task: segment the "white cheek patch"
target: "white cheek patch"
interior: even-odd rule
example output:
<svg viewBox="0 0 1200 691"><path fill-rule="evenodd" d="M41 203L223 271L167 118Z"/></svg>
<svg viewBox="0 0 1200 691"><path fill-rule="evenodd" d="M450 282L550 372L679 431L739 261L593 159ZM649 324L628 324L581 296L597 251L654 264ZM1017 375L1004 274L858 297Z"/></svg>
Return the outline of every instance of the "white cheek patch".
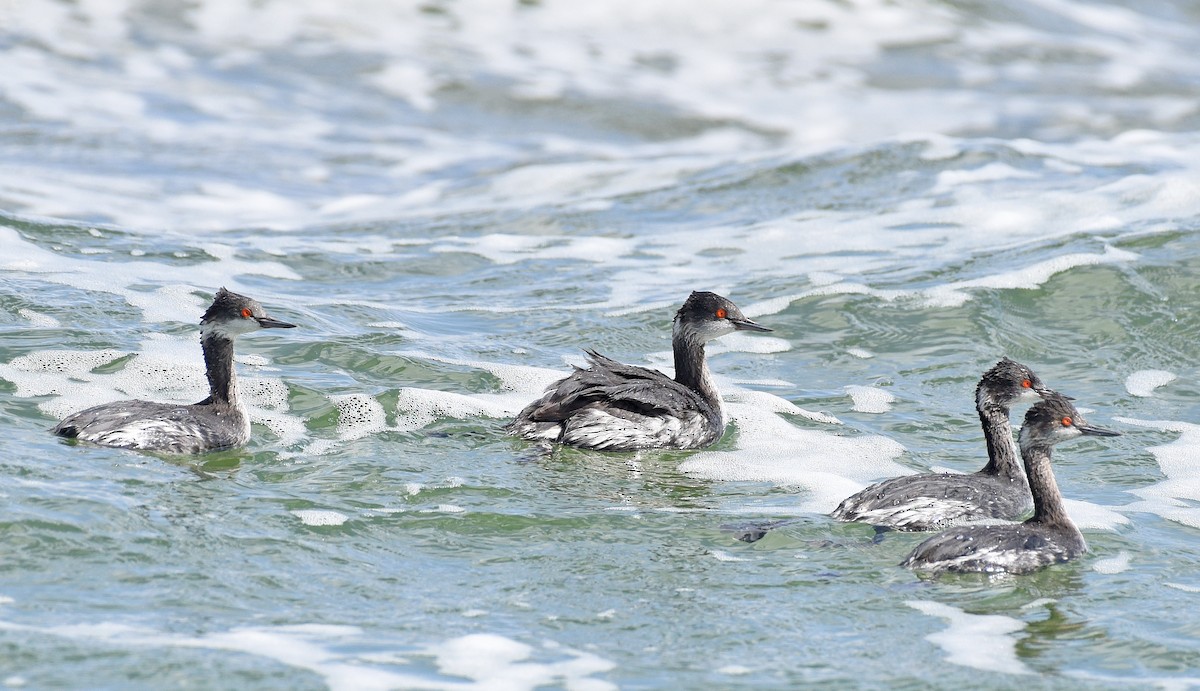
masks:
<svg viewBox="0 0 1200 691"><path fill-rule="evenodd" d="M232 321L206 324L201 327L201 337L209 335L231 338L260 328L257 322L252 318L245 318Z"/></svg>

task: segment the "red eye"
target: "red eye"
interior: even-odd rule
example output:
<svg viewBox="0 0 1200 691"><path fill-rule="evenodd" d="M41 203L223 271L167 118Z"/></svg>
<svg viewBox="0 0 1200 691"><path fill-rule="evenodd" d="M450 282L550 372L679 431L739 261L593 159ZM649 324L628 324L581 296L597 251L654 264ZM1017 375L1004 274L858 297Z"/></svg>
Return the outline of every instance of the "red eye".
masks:
<svg viewBox="0 0 1200 691"><path fill-rule="evenodd" d="M722 319L726 318L728 312L723 308L718 308L715 314L717 318Z"/></svg>
<svg viewBox="0 0 1200 691"><path fill-rule="evenodd" d="M243 308L241 311L241 316L244 318L250 318L252 313L250 309L248 308Z"/></svg>
<svg viewBox="0 0 1200 691"><path fill-rule="evenodd" d="M1065 415L1061 421L1063 426L1069 427L1073 425L1073 421L1071 417Z"/></svg>
<svg viewBox="0 0 1200 691"><path fill-rule="evenodd" d="M1031 388L1032 384L1030 380L1026 379L1022 381L1021 386L1024 388Z"/></svg>

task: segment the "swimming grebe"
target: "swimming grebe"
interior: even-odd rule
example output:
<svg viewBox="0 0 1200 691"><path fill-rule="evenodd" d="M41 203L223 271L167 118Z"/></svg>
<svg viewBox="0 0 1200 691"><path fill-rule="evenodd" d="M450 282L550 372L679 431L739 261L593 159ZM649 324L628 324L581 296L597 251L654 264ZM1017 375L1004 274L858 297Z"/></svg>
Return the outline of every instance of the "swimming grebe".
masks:
<svg viewBox="0 0 1200 691"><path fill-rule="evenodd" d="M923 474L897 477L870 486L843 501L831 515L838 520L866 522L878 527L904 531L940 530L955 524L984 519L1019 520L1032 506L1032 498L1014 446L1009 419L1009 406L1025 400L1034 400L1051 392L1028 367L1004 357L983 375L976 389L976 406L986 442L989 461L981 470L971 474Z"/></svg>
<svg viewBox="0 0 1200 691"><path fill-rule="evenodd" d="M1021 452L1034 502L1034 515L1021 524L960 526L931 537L920 544L901 565L934 574L947 572L1028 573L1053 563L1068 561L1088 551L1083 536L1067 515L1051 467L1051 449L1054 444L1084 435L1099 436L1120 436L1118 432L1089 425L1065 397L1056 393L1050 393L1028 410L1019 437Z"/></svg>
<svg viewBox="0 0 1200 691"><path fill-rule="evenodd" d="M658 371L620 363L588 349L589 368L577 368L571 375L551 385L542 397L526 407L506 428L509 433L529 439L553 441L586 448L609 450L630 450L648 448L696 449L713 443L724 431L724 421L719 396L712 382L705 358L705 342L737 330L772 331L746 318L734 303L712 292L693 292L675 315L672 332L675 372L674 381Z"/></svg>
<svg viewBox="0 0 1200 691"><path fill-rule="evenodd" d="M102 404L71 415L59 423L52 431L57 435L112 447L180 453L195 453L241 446L249 440L250 424L245 407L239 399L233 360L233 344L237 335L262 328L295 328L294 324L278 321L268 316L260 304L252 299L220 288L201 321L201 342L211 396L196 404L174 404L132 400Z"/></svg>

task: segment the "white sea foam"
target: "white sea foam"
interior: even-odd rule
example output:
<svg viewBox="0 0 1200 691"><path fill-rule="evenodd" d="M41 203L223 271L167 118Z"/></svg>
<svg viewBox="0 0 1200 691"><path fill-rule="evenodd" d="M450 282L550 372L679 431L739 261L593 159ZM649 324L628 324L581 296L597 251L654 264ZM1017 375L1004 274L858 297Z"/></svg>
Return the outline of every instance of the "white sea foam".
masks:
<svg viewBox="0 0 1200 691"><path fill-rule="evenodd" d="M706 345L706 350L709 355L715 355L728 352L737 352L761 354L769 354L786 352L792 349L791 343L785 339L755 334L755 335L739 332L734 332Z"/></svg>
<svg viewBox="0 0 1200 691"><path fill-rule="evenodd" d="M344 524L350 518L346 515L337 511L314 509L298 509L290 512L301 520L305 525L314 526L339 526Z"/></svg>
<svg viewBox="0 0 1200 691"><path fill-rule="evenodd" d="M377 399L365 394L348 394L329 397L338 408L339 415L336 431L341 440L352 440L374 434L386 428L386 413Z"/></svg>
<svg viewBox="0 0 1200 691"><path fill-rule="evenodd" d="M1108 140L1054 137L1054 124L1041 140L1011 140L1010 147L1044 160L1044 167L995 161L942 171L924 198L881 215L874 208L857 219L876 232L823 234L872 238L875 245L928 253L928 237L891 243L890 227L906 227L905 213L919 212L927 223L953 223L939 257L961 256L964 245L990 249L1000 228L1012 242L1091 229L1133 227L1137 221L1195 215L1195 139L1178 127L1195 109L1189 98L1161 93L1161 79L1193 74L1200 66L1189 35L1168 18L1125 10L1127 25L1091 17L1120 10L1042 0L1039 11L1073 26L1104 26L1105 36L1044 30L1015 21L963 22L964 12L927 2L777 3L765 0L713 5L700 14L674 0L616 0L591 11L548 3L515 6L480 0L462 1L435 13L407 3L361 3L335 15L319 0L272 3L226 0L191 4L164 41L161 27L118 3L34 4L12 13L5 27L19 41L0 57L0 96L33 118L61 123L85 134L120 130L159 146L182 141L211 141L220 150L252 150L244 162L265 161L262 184L234 182L214 171L189 170L186 187L156 170L93 175L38 161L20 161L0 173L12 209L53 217L91 217L101 210L123 229L299 227L320 214L331 220L366 220L439 211L556 204L602 209L619 195L657 190L715 165L743 165L779 155L754 129L785 133L785 152L796 158L864 142L924 143L923 159L945 163L970 147L944 133L983 130L997 125L992 83L1033 78L1043 72L1105 93L1122 92L1120 113L1164 131L1130 130ZM345 75L349 87L333 100L317 79L300 95L314 102L351 100L361 91L392 98L396 107L437 113L448 85L501 84L499 97L554 102L576 93L588 98L645 100L696 118L738 123L666 141L607 143L555 134L513 144L412 125L354 127L339 120L337 111L262 100L246 84L221 78L227 68L257 66L267 51L378 56L378 66ZM893 49L955 40L959 87L907 88L875 85ZM337 178L330 158L366 146L398 183L387 193L292 190L296 177L322 184ZM1175 174L1132 175L1104 186L1068 191L1042 185L1044 175L1091 164L1116 166L1130 161L1180 163ZM1067 114L1057 97L1032 90L1009 104L1034 120L1078 121L1085 132L1112 130L1111 108L1097 109L1084 99ZM533 251L590 261L597 256L632 256L626 237L549 240ZM479 161L498 162L484 184L448 195L444 181L426 177ZM996 58L996 54L1033 55L1049 46L1086 57L1094 68L1081 75L1074 60L1027 63ZM807 213L799 223L835 228L856 214ZM857 273L849 256L835 266L792 266L808 274ZM179 109L202 115L179 121L155 106L160 94L170 94ZM273 157L252 155L257 150L292 154L295 171ZM745 238L722 229L724 248L743 248ZM593 253L583 250L592 242L625 244ZM514 261L513 247L501 247L496 261ZM719 259L694 268L711 277Z"/></svg>
<svg viewBox="0 0 1200 691"><path fill-rule="evenodd" d="M862 488L864 482L881 477L907 474L913 472L893 461L904 451L899 444L887 438L869 435L843 436L826 432L798 428L772 411L755 406L731 403L725 406L727 415L738 426L738 449L729 451L701 451L680 464L680 471L710 480L768 482L803 488L807 491L801 510L825 513L831 511L841 500Z"/></svg>
<svg viewBox="0 0 1200 691"><path fill-rule="evenodd" d="M512 691L531 690L556 683L590 691L608 691L617 687L594 676L613 670L616 665L594 654L573 650L548 641L541 650L496 634L477 633L427 646L421 654L403 656L394 652L374 652L361 655L345 651L353 647L378 646L357 627L315 624L268 627L245 627L198 635L176 634L144 627L108 622L50 626L33 626L0 621L0 630L52 636L112 646L153 649L176 648L224 651L256 656L317 674L332 690L383 691L394 689L438 689L448 691L501 688ZM397 666L411 664L410 657L431 658L438 671L395 671ZM533 656L559 658L548 662L530 660Z"/></svg>
<svg viewBox="0 0 1200 691"><path fill-rule="evenodd" d="M974 169L947 171L940 173L937 178L937 183L934 189L935 192L950 192L963 185L1017 178L1029 179L1039 177L1036 173L1018 169L1004 163L994 162Z"/></svg>
<svg viewBox="0 0 1200 691"><path fill-rule="evenodd" d="M222 284L236 291L245 291L230 276L259 275L281 279L298 280L300 276L282 264L266 261L250 261L238 258L229 248L215 243L203 246L205 253L218 259L182 267L144 259L133 262L97 262L46 249L26 240L14 229L0 224L0 256L11 258L0 262L0 271L16 271L38 275L38 279L83 290L109 293L121 296L130 304L141 309L147 321L181 321L194 322L207 306L193 291L211 291ZM161 286L153 291L133 290L129 286L147 284ZM181 278L188 281L190 285L179 284Z"/></svg>
<svg viewBox="0 0 1200 691"><path fill-rule="evenodd" d="M726 402L735 403L743 403L763 411L796 415L813 421L831 424L842 424L838 418L824 413L809 411L800 407L781 397L771 393L746 389L735 389L730 389L723 397Z"/></svg>
<svg viewBox="0 0 1200 691"><path fill-rule="evenodd" d="M1072 521L1082 530L1115 530L1120 526L1128 524L1130 520L1112 507L1108 507L1086 501L1071 499L1064 499L1064 505ZM1127 507L1116 507L1123 510Z"/></svg>
<svg viewBox="0 0 1200 691"><path fill-rule="evenodd" d="M894 395L886 390L875 387L856 385L848 385L843 388L852 399L854 410L866 413L887 413L896 399Z"/></svg>
<svg viewBox="0 0 1200 691"><path fill-rule="evenodd" d="M1074 670L1064 670L1063 676L1079 681L1081 686L1091 687L1131 687L1137 689L1152 688L1164 691L1190 691L1200 686L1200 676L1151 676L1143 674L1124 676L1097 673L1092 671Z"/></svg>
<svg viewBox="0 0 1200 691"><path fill-rule="evenodd" d="M426 509L422 509L420 513L445 513L452 514L463 513L467 510L461 506L450 504L440 504L434 507Z"/></svg>
<svg viewBox="0 0 1200 691"><path fill-rule="evenodd" d="M397 429L407 431L420 429L440 418L463 419L478 417L488 417L497 418L509 416L520 409L515 409L505 400L495 396L486 396L481 394L471 395L409 387L399 389L397 404Z"/></svg>
<svg viewBox="0 0 1200 691"><path fill-rule="evenodd" d="M1178 432L1180 436L1173 441L1146 449L1155 457L1165 479L1154 484L1129 491L1141 500L1119 507L1123 511L1142 511L1156 514L1166 519L1200 529L1200 509L1194 505L1200 498L1200 465L1197 461L1200 456L1200 425L1185 422L1140 420L1132 418L1117 417L1113 420L1126 424L1169 432Z"/></svg>
<svg viewBox="0 0 1200 691"><path fill-rule="evenodd" d="M1165 583L1166 586L1185 592L1194 593L1200 593L1200 586L1189 585L1173 583Z"/></svg>
<svg viewBox="0 0 1200 691"><path fill-rule="evenodd" d="M32 326L43 328L55 328L60 326L60 321L52 316L37 312L28 308L22 308L18 310L18 314L29 321Z"/></svg>
<svg viewBox="0 0 1200 691"><path fill-rule="evenodd" d="M743 676L752 673L752 669L743 665L726 665L717 669L716 672L720 674L732 676Z"/></svg>
<svg viewBox="0 0 1200 691"><path fill-rule="evenodd" d="M1095 561L1092 566L1096 572L1109 575L1121 573L1129 569L1131 560L1131 556L1129 552L1122 550L1117 555Z"/></svg>
<svg viewBox="0 0 1200 691"><path fill-rule="evenodd" d="M1045 283L1054 275L1079 266L1127 262L1137 259L1137 254L1107 246L1103 254L1080 253L1064 255L1037 263L1019 270L973 279L948 283L922 292L927 302L930 306L951 307L960 305L970 297L963 291L974 288L1001 289L1035 288ZM1020 219L1013 222L1023 226L1029 219ZM1008 227L992 229L1007 234Z"/></svg>
<svg viewBox="0 0 1200 691"><path fill-rule="evenodd" d="M927 615L939 617L949 622L946 630L926 636L927 640L940 647L947 655L947 662L984 671L1012 674L1028 674L1032 671L1017 657L1016 642L1012 635L1023 630L1027 625L1019 620L1001 615L973 615L951 606L931 601L907 601L907 605Z"/></svg>
<svg viewBox="0 0 1200 691"><path fill-rule="evenodd" d="M1159 370L1140 370L1129 375L1125 382L1125 388L1132 395L1142 397L1152 396L1154 389L1168 384L1176 379L1176 375L1170 372Z"/></svg>

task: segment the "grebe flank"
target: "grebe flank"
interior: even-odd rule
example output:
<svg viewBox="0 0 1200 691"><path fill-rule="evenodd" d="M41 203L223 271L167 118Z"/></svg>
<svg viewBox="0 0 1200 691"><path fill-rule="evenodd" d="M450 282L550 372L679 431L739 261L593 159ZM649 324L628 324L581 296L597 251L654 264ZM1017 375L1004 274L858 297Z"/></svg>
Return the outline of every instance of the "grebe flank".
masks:
<svg viewBox="0 0 1200 691"><path fill-rule="evenodd" d="M629 450L649 448L691 449L704 447L716 441L724 431L724 420L719 397L711 379L705 356L705 342L738 330L767 332L772 330L747 319L732 301L711 292L693 292L674 316L672 335L675 371L674 380L655 370L620 363L588 349L589 368L576 368L573 373L551 385L543 396L523 409L506 428L509 433L529 439L546 440L586 448L609 450Z"/></svg>

